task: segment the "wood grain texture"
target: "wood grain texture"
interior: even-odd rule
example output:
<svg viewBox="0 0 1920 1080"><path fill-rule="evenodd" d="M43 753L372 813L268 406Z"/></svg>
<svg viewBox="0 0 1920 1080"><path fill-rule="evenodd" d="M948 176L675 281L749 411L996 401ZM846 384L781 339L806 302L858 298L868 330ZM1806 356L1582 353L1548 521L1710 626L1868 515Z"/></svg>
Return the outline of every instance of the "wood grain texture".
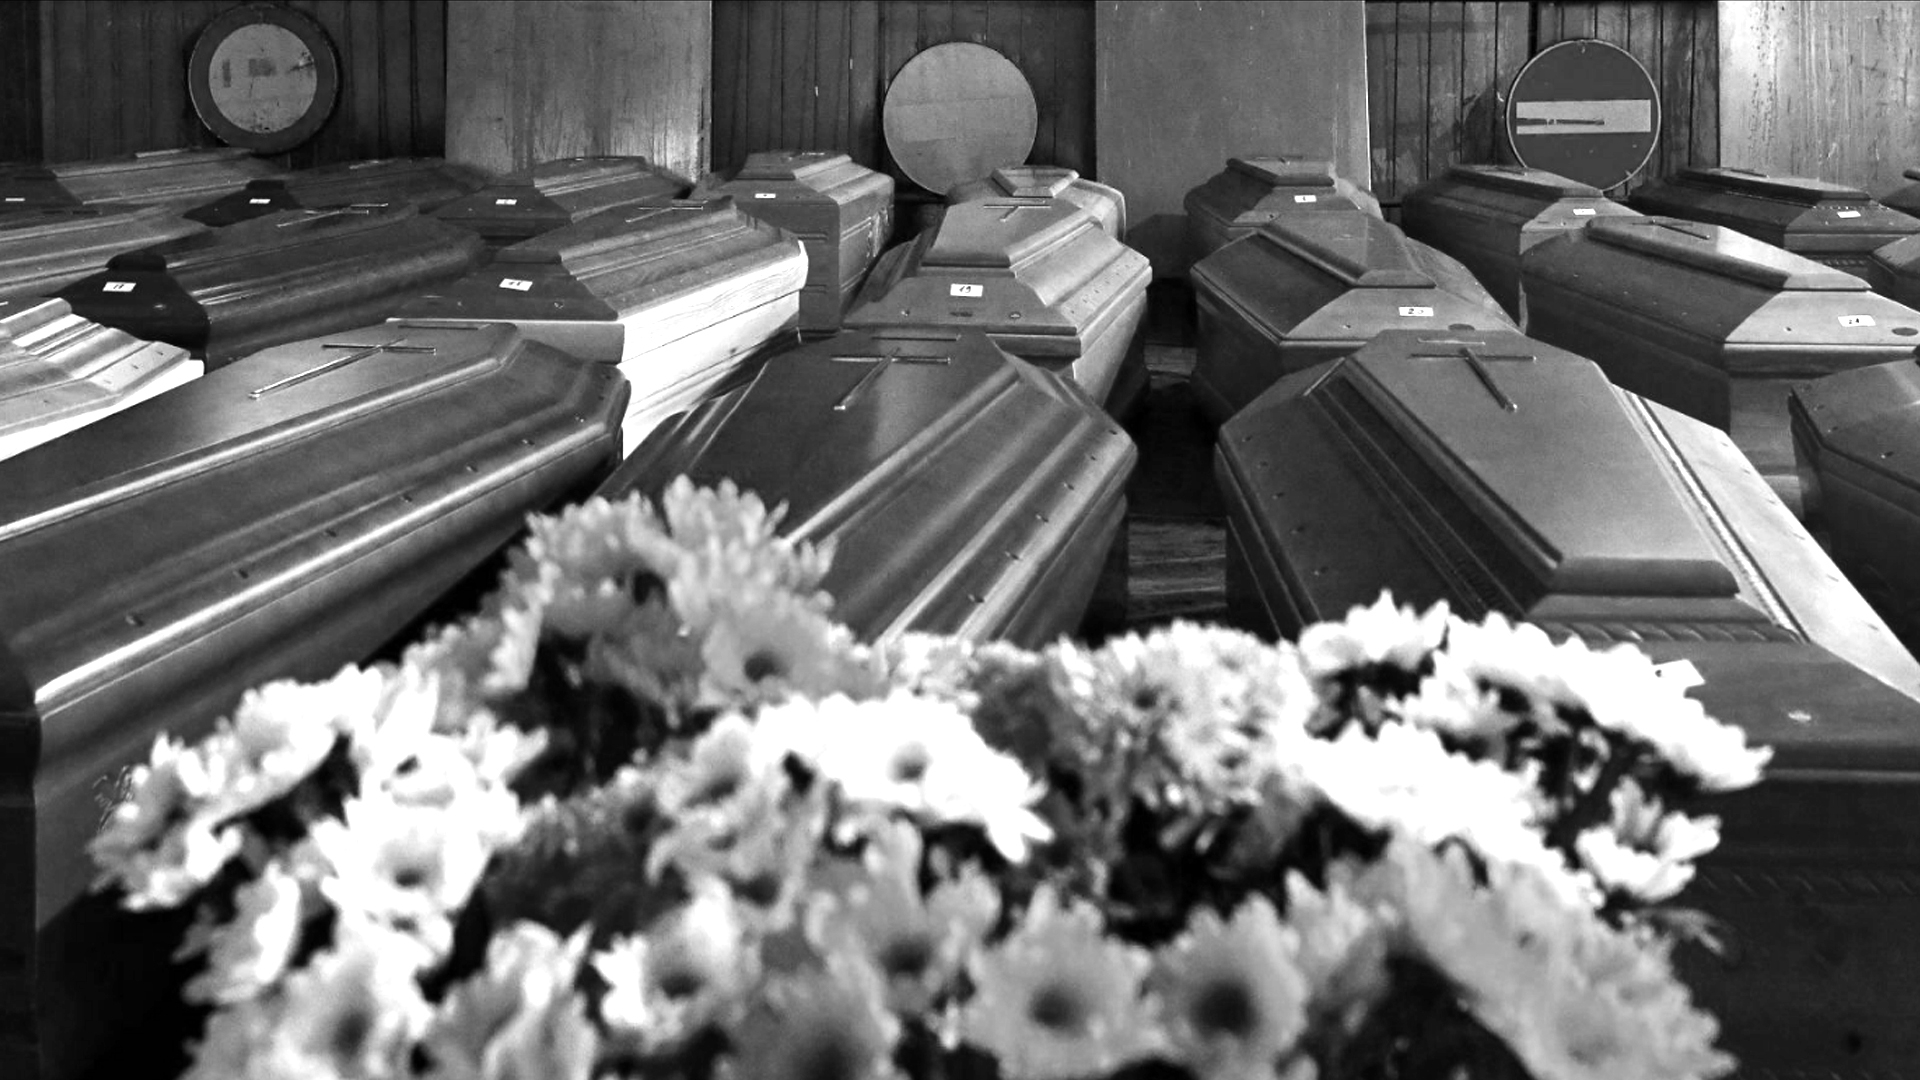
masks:
<svg viewBox="0 0 1920 1080"><path fill-rule="evenodd" d="M1719 4L1717 41L1723 91L1719 103L1721 161L1733 166L1855 184L1878 196L1901 184L1901 171L1920 164L1920 5L1882 0L1761 2Z"/></svg>
<svg viewBox="0 0 1920 1080"><path fill-rule="evenodd" d="M785 149L843 150L857 163L892 175L901 191L919 191L886 152L882 130L882 106L888 86L908 60L925 49L957 40L994 48L1014 63L1033 90L1039 115L1031 163L1064 165L1091 175L1093 167L1092 71L1092 3L1087 0L714 0L713 38L714 166L722 170L736 169L752 152Z"/></svg>
<svg viewBox="0 0 1920 1080"><path fill-rule="evenodd" d="M707 170L713 5L703 0L450 0L446 14L446 157L500 173L573 155L638 154L686 176Z"/></svg>
<svg viewBox="0 0 1920 1080"><path fill-rule="evenodd" d="M212 18L235 4L230 0L178 0L162 3L137 0L0 3L0 159L29 158L64 161L183 146L217 145L193 112L186 85L186 65L195 42ZM375 156L440 155L444 149L445 0L292 0L287 4L314 17L334 42L343 75L333 115L312 141L272 160L294 168ZM9 118L8 108L30 100L36 121L20 125ZM11 54L22 42L33 43L31 63ZM4 89L30 77L32 89L13 93Z"/></svg>

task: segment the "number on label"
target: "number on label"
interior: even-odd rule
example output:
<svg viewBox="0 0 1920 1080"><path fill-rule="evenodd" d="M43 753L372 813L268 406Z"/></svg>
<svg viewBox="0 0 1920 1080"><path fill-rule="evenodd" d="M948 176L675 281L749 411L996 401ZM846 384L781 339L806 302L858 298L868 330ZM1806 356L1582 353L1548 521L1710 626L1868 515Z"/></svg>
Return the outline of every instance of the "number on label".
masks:
<svg viewBox="0 0 1920 1080"><path fill-rule="evenodd" d="M1572 211L1573 216L1580 217L1596 216L1597 210L1588 206L1582 208L1574 208Z"/></svg>
<svg viewBox="0 0 1920 1080"><path fill-rule="evenodd" d="M1432 318L1434 314L1434 308L1430 306L1400 306L1398 310L1398 316L1405 317Z"/></svg>
<svg viewBox="0 0 1920 1080"><path fill-rule="evenodd" d="M103 287L103 292L114 293L125 293L134 291L137 283L131 282L122 282L108 281Z"/></svg>
<svg viewBox="0 0 1920 1080"><path fill-rule="evenodd" d="M517 205L517 198L496 198L495 203L496 206L512 206Z"/></svg>
<svg viewBox="0 0 1920 1080"><path fill-rule="evenodd" d="M1295 203L1312 203L1317 202L1317 196L1311 194L1297 195L1292 196Z"/></svg>
<svg viewBox="0 0 1920 1080"><path fill-rule="evenodd" d="M503 278L500 283L499 288L523 292L531 290L532 280L523 279Z"/></svg>
<svg viewBox="0 0 1920 1080"><path fill-rule="evenodd" d="M1844 315L1837 318L1842 327L1870 327L1876 325L1873 317L1869 315Z"/></svg>
<svg viewBox="0 0 1920 1080"><path fill-rule="evenodd" d="M984 286L980 284L971 284L955 283L950 285L950 296L964 298L981 298L984 294Z"/></svg>

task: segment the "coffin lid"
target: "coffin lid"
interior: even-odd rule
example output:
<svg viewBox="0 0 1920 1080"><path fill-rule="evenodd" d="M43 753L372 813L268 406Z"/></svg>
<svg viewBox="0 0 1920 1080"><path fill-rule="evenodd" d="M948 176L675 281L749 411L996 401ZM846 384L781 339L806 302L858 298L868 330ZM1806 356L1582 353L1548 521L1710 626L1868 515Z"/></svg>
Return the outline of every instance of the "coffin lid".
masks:
<svg viewBox="0 0 1920 1080"><path fill-rule="evenodd" d="M1867 284L1857 277L1721 226L1666 217L1598 217L1585 226L1586 235L1597 242L1780 291L1867 292Z"/></svg>
<svg viewBox="0 0 1920 1080"><path fill-rule="evenodd" d="M1920 429L1920 361L1911 359L1841 371L1794 387L1792 393L1813 428L1811 432L1826 449L1880 472L1892 473L1912 485L1920 476L1920 458L1912 453L1915 432Z"/></svg>
<svg viewBox="0 0 1920 1080"><path fill-rule="evenodd" d="M1871 197L1862 189L1812 178L1770 176L1749 170L1727 167L1711 168L1683 168L1673 175L1674 180L1681 183L1812 205L1825 201L1866 201Z"/></svg>
<svg viewBox="0 0 1920 1080"><path fill-rule="evenodd" d="M0 301L0 433L41 427L60 418L103 408L112 402L123 401L188 358L187 351L175 346L145 341L128 333L74 316L70 305L62 299L16 302Z"/></svg>
<svg viewBox="0 0 1920 1080"><path fill-rule="evenodd" d="M1455 165L1448 168L1447 178L1478 187L1507 191L1551 199L1566 198L1601 198L1604 194L1597 188L1547 171L1511 165Z"/></svg>
<svg viewBox="0 0 1920 1080"><path fill-rule="evenodd" d="M574 259L652 245L675 235L715 232L729 224L748 228L746 215L740 213L731 197L724 196L706 200L674 200L669 204L618 207L584 217L577 222L501 249L495 256L495 263L528 264L562 264Z"/></svg>
<svg viewBox="0 0 1920 1080"><path fill-rule="evenodd" d="M553 196L628 176L660 172L643 156L581 156L547 161L501 178L500 186L533 186L545 195Z"/></svg>
<svg viewBox="0 0 1920 1080"><path fill-rule="evenodd" d="M1920 272L1920 233L1892 241L1874 250L1871 254L1872 260L1895 274L1904 275Z"/></svg>
<svg viewBox="0 0 1920 1080"><path fill-rule="evenodd" d="M178 148L140 152L124 155L41 165L24 163L16 165L0 166L0 177L13 178L45 177L52 178L66 178L113 172L124 172L132 168L168 168L186 164L204 164L251 159L250 151L233 147L211 147L207 148Z"/></svg>
<svg viewBox="0 0 1920 1080"><path fill-rule="evenodd" d="M1739 583L1652 455L1604 373L1588 360L1510 331L1392 331L1382 332L1346 361L1346 375L1378 410L1404 448L1418 455L1486 519L1513 553L1540 574L1540 584L1555 594L1735 597ZM1554 445L1578 450L1557 459L1542 452ZM1386 434L1371 428L1354 436L1377 439Z"/></svg>
<svg viewBox="0 0 1920 1080"><path fill-rule="evenodd" d="M818 150L814 151L778 150L751 153L738 173L733 179L737 181L805 181L817 175L851 163L850 157L842 152Z"/></svg>
<svg viewBox="0 0 1920 1080"><path fill-rule="evenodd" d="M1330 188L1335 185L1336 174L1332 162L1324 159L1299 158L1282 155L1229 158L1227 169L1248 176L1257 181L1277 186Z"/></svg>
<svg viewBox="0 0 1920 1080"><path fill-rule="evenodd" d="M325 190L337 186L393 181L415 176L454 177L457 170L470 172L478 178L478 171L450 165L442 158L387 158L328 164L280 176L251 179L243 190L249 192L301 192L313 189Z"/></svg>
<svg viewBox="0 0 1920 1080"><path fill-rule="evenodd" d="M933 241L921 258L921 269L986 269L1009 270L1066 241L1083 229L1099 227L1094 218L1080 207L1052 200L1024 199L989 199L952 205L944 212Z"/></svg>
<svg viewBox="0 0 1920 1080"><path fill-rule="evenodd" d="M417 209L408 203L361 204L337 209L280 211L232 225L114 256L107 265L110 270L179 270L268 251L287 251L301 244L327 241L386 228L417 215Z"/></svg>
<svg viewBox="0 0 1920 1080"><path fill-rule="evenodd" d="M1422 270L1402 230L1366 212L1341 210L1314 214L1284 215L1261 228L1256 237L1320 268L1354 288L1435 288L1438 284Z"/></svg>
<svg viewBox="0 0 1920 1080"><path fill-rule="evenodd" d="M111 203L90 204L38 208L0 214L0 244L12 243L35 237L66 234L98 228L116 228L143 221L171 218L175 216L166 206Z"/></svg>
<svg viewBox="0 0 1920 1080"><path fill-rule="evenodd" d="M991 181L1010 196L1030 198L1046 198L1057 197L1070 188L1080 177L1076 170L1054 166L1019 165L996 168L991 175Z"/></svg>

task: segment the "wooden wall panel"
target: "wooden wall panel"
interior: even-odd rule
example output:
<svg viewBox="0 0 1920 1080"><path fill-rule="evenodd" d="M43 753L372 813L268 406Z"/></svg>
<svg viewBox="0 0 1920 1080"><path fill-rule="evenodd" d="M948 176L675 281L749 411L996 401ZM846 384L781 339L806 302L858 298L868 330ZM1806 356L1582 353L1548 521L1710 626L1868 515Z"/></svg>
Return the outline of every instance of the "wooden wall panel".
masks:
<svg viewBox="0 0 1920 1080"><path fill-rule="evenodd" d="M1719 106L1721 158L1727 165L1852 183L1880 196L1902 184L1902 169L1920 167L1920 5L1882 0L1763 2L1719 4L1718 50L1723 68Z"/></svg>
<svg viewBox="0 0 1920 1080"><path fill-rule="evenodd" d="M0 3L0 161L40 159L42 147L40 5L36 3Z"/></svg>
<svg viewBox="0 0 1920 1080"><path fill-rule="evenodd" d="M713 165L723 171L738 167L752 151L795 148L844 150L857 162L892 175L902 191L917 190L885 152L880 110L891 78L920 50L950 41L976 42L998 50L1018 66L1034 91L1039 121L1030 162L1065 165L1092 176L1094 164L1092 3L1088 0L713 0Z"/></svg>
<svg viewBox="0 0 1920 1080"><path fill-rule="evenodd" d="M1703 0L1576 2L1553 0L1367 0L1367 36L1372 182L1375 192L1390 206L1406 191L1455 163L1511 163L1512 153L1501 127L1507 92L1521 67L1538 51L1563 40L1598 38L1630 50L1648 69L1662 95L1662 135L1647 168L1626 190L1687 164L1717 164L1719 159L1717 5Z"/></svg>
<svg viewBox="0 0 1920 1080"><path fill-rule="evenodd" d="M3 3L0 9L33 9L39 13L41 151L47 160L71 160L182 146L217 145L192 111L185 82L186 63L200 32L231 0L61 0L47 3ZM317 18L341 54L342 83L333 116L312 141L275 159L292 167L378 156L442 154L444 146L445 82L445 0L289 0L289 5ZM0 14L0 43L11 40L5 14Z"/></svg>
<svg viewBox="0 0 1920 1080"><path fill-rule="evenodd" d="M498 172L571 155L638 154L689 177L707 168L713 5L706 0L452 0L446 11L447 60L446 156Z"/></svg>

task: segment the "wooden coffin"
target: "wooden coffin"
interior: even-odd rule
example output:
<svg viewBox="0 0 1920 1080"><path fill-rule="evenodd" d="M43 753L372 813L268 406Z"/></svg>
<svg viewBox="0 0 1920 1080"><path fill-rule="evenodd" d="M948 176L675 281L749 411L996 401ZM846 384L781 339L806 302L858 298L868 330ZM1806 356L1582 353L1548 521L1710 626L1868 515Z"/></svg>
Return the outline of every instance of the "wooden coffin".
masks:
<svg viewBox="0 0 1920 1080"><path fill-rule="evenodd" d="M64 300L0 301L0 461L198 378L204 367L178 346L142 340L76 316Z"/></svg>
<svg viewBox="0 0 1920 1080"><path fill-rule="evenodd" d="M1871 251L1901 237L1920 233L1920 220L1874 201L1863 189L1807 178L1770 176L1733 168L1685 169L1640 188L1630 199L1632 207L1643 212L1724 226L1847 272L1865 274Z"/></svg>
<svg viewBox="0 0 1920 1080"><path fill-rule="evenodd" d="M1326 210L1359 210L1380 217L1378 200L1369 192L1336 174L1331 161L1284 156L1258 156L1228 159L1225 169L1187 193L1184 202L1193 257L1196 262L1228 243L1259 230L1285 212Z"/></svg>
<svg viewBox="0 0 1920 1080"><path fill-rule="evenodd" d="M695 198L731 195L747 213L796 235L806 248L810 270L800 309L800 329L809 335L831 333L840 328L842 316L853 301L872 264L891 237L894 187L892 178L854 163L845 153L827 151L770 151L750 154L741 170L729 180L703 184Z"/></svg>
<svg viewBox="0 0 1920 1080"><path fill-rule="evenodd" d="M0 166L0 209L113 202L168 206L177 212L242 187L253 179L275 175L281 170L237 147L160 150L99 159L43 165L21 164Z"/></svg>
<svg viewBox="0 0 1920 1080"><path fill-rule="evenodd" d="M834 615L868 641L912 631L958 634L977 640L1008 639L1032 648L1076 628L1122 521L1125 487L1137 454L1131 440L1080 390L1007 353L981 332L851 331L783 355L763 368L755 381L660 426L602 488L612 498L637 489L655 497L682 473L707 485L730 478L772 504L787 503L786 535L836 547L825 587L835 598Z"/></svg>
<svg viewBox="0 0 1920 1080"><path fill-rule="evenodd" d="M48 297L64 286L103 269L113 256L202 232L206 227L173 214L168 208L114 204L97 204L87 206L71 205L0 214L0 300Z"/></svg>
<svg viewBox="0 0 1920 1080"><path fill-rule="evenodd" d="M1532 336L1590 357L1619 385L1727 431L1790 507L1799 512L1799 484L1795 476L1786 402L1792 382L1912 355L1920 328L1920 313L1871 292L1863 280L1721 226L1652 217L1602 219L1532 247L1522 258L1523 326Z"/></svg>
<svg viewBox="0 0 1920 1080"><path fill-rule="evenodd" d="M1254 400L1280 377L1349 353L1387 329L1510 329L1513 322L1459 262L1409 238L1396 227L1371 214L1349 211L1338 213L1290 214L1215 252L1191 270L1198 312L1196 363L1191 386L1207 417L1219 424Z"/></svg>
<svg viewBox="0 0 1920 1080"><path fill-rule="evenodd" d="M1146 257L1111 238L1090 214L1063 201L1015 200L968 202L949 207L936 226L886 253L845 323L850 329L982 329L1009 353L1071 378L1115 415L1124 414L1145 387L1144 353L1134 343L1144 311L1151 268Z"/></svg>
<svg viewBox="0 0 1920 1080"><path fill-rule="evenodd" d="M616 371L528 341L510 326L424 327L377 325L271 349L0 465L0 677L0 715L8 744L0 855L10 887L0 893L0 1076L73 1077L104 1055L151 1038L143 1013L173 994L163 963L172 942L142 938L154 921L116 915L112 897L87 894L93 871L84 848L158 733L193 739L231 709L244 689L277 678L321 678L368 656L518 532L527 514L591 490L616 460L627 387Z"/></svg>
<svg viewBox="0 0 1920 1080"><path fill-rule="evenodd" d="M1725 839L1680 900L1725 921L1735 949L1731 966L1685 949L1686 979L1723 1027L1721 1040L1751 1076L1891 1076L1920 1057L1920 983L1911 978L1920 950L1910 885L1920 880L1920 718L1920 669L1722 432L1612 386L1593 364L1517 334L1389 334L1348 359L1289 377L1223 428L1215 468L1229 512L1228 600L1237 622L1288 635L1392 589L1396 601L1424 607L1442 599L1466 618L1496 610L1597 647L1631 641L1661 662L1688 661L1706 680L1692 695L1777 753L1762 785L1720 801Z"/></svg>
<svg viewBox="0 0 1920 1080"><path fill-rule="evenodd" d="M330 164L275 177L252 180L245 187L186 211L185 217L214 226L223 226L285 210L326 209L373 203L406 203L425 213L486 187L488 177L478 169L437 158L394 158Z"/></svg>
<svg viewBox="0 0 1920 1080"><path fill-rule="evenodd" d="M379 321L395 311L411 292L463 275L481 260L484 244L469 232L420 215L409 205L382 205L326 211L286 211L114 257L106 269L59 290L79 315L140 336L186 347L216 367L268 346Z"/></svg>
<svg viewBox="0 0 1920 1080"><path fill-rule="evenodd" d="M1910 182L1894 190L1879 200L1881 204L1894 210L1920 219L1920 169L1908 169L1903 171L1903 177Z"/></svg>
<svg viewBox="0 0 1920 1080"><path fill-rule="evenodd" d="M687 195L688 182L633 155L561 158L503 178L473 194L442 205L434 214L437 219L469 229L497 248L525 240L617 206L636 203L664 203Z"/></svg>
<svg viewBox="0 0 1920 1080"><path fill-rule="evenodd" d="M1907 306L1920 309L1920 234L1896 240L1873 251L1869 257L1869 264L1864 276L1871 287L1880 294Z"/></svg>
<svg viewBox="0 0 1920 1080"><path fill-rule="evenodd" d="M1021 165L997 169L987 178L957 185L946 194L948 204L985 200L1028 199L1060 199L1086 210L1114 239L1124 239L1126 231L1125 197L1118 189L1080 177L1076 170L1052 166Z"/></svg>
<svg viewBox="0 0 1920 1080"><path fill-rule="evenodd" d="M1460 165L1409 192L1402 201L1400 223L1407 235L1459 260L1483 284L1508 314L1518 318L1519 256L1534 244L1602 216L1638 216L1636 211L1604 197L1599 189L1546 172L1517 166Z"/></svg>
<svg viewBox="0 0 1920 1080"><path fill-rule="evenodd" d="M692 406L769 345L790 341L807 272L806 252L789 234L741 213L731 198L707 202L679 201L664 205L619 207L501 250L489 266L404 304L398 317L417 322L501 321L514 323L529 337L590 360L617 365L633 387L623 431L624 446L637 446L654 423Z"/></svg>

